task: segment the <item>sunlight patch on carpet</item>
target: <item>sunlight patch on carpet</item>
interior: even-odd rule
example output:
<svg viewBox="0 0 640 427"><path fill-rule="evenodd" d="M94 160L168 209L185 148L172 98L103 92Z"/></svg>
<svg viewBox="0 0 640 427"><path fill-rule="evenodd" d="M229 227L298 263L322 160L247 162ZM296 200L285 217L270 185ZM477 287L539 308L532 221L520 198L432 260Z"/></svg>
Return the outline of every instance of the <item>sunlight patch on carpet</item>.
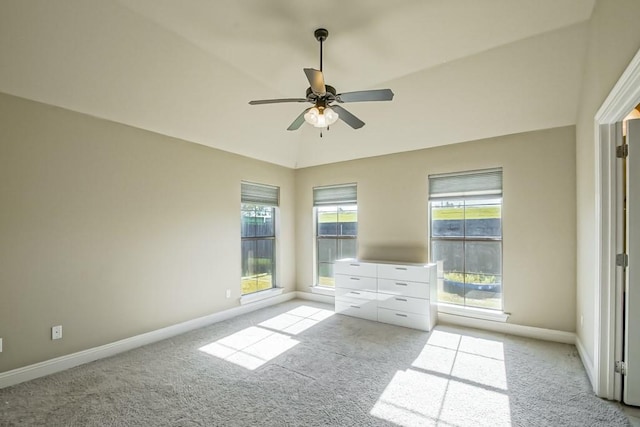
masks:
<svg viewBox="0 0 640 427"><path fill-rule="evenodd" d="M199 350L211 355L233 363L248 369L253 370L259 367L297 345L299 342L286 335L258 327L250 327L245 329L202 347Z"/></svg>
<svg viewBox="0 0 640 427"><path fill-rule="evenodd" d="M306 306L301 306L267 320L259 324L260 326L293 335L296 335L312 327L336 313L333 311Z"/></svg>
<svg viewBox="0 0 640 427"><path fill-rule="evenodd" d="M371 412L372 415L402 426L424 426L435 425L444 401L448 381L440 377L409 369L405 371L398 371L384 391Z"/></svg>
<svg viewBox="0 0 640 427"><path fill-rule="evenodd" d="M253 326L242 330L199 348L203 352L251 370L255 370L300 343L290 335L296 335L308 329L333 315L333 311L306 306L299 306L294 309L262 322L257 326Z"/></svg>
<svg viewBox="0 0 640 427"><path fill-rule="evenodd" d="M504 360L504 350L502 342L435 330L431 334L428 341L412 364L407 370L396 373L379 398L370 413L375 416L400 426L440 426L444 425L461 426L495 426L510 425L511 417Z"/></svg>

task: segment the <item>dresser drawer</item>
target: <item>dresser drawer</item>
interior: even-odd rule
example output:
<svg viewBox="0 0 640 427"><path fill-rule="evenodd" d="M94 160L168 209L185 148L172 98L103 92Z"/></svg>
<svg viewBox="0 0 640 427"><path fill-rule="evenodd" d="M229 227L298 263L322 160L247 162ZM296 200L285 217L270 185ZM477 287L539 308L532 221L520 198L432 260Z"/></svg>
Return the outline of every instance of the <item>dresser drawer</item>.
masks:
<svg viewBox="0 0 640 427"><path fill-rule="evenodd" d="M375 301L370 301L364 304L360 304L350 303L340 299L341 298L336 298L335 303L335 312L341 314L376 321L377 319L377 305Z"/></svg>
<svg viewBox="0 0 640 427"><path fill-rule="evenodd" d="M428 283L422 283L398 280L378 279L377 284L379 293L412 297L417 298L429 299L429 294L430 288Z"/></svg>
<svg viewBox="0 0 640 427"><path fill-rule="evenodd" d="M350 301L356 303L360 301L362 302L369 301L377 301L377 292L372 292L359 290L340 288L335 288L335 298L345 301Z"/></svg>
<svg viewBox="0 0 640 427"><path fill-rule="evenodd" d="M340 274L352 276L358 276L371 277L375 278L377 275L377 265L372 263L360 262L356 260L337 260L334 265L334 274Z"/></svg>
<svg viewBox="0 0 640 427"><path fill-rule="evenodd" d="M378 300L378 307L396 311L407 312L428 316L429 312L429 300L398 295L394 295L379 293L377 294Z"/></svg>
<svg viewBox="0 0 640 427"><path fill-rule="evenodd" d="M397 265L389 264L378 264L378 277L381 278L402 281L424 282L428 283L429 281L430 270L425 266Z"/></svg>
<svg viewBox="0 0 640 427"><path fill-rule="evenodd" d="M428 331L430 327L429 322L429 316L403 312L399 311L382 308L378 308L378 321L381 322L406 327Z"/></svg>
<svg viewBox="0 0 640 427"><path fill-rule="evenodd" d="M342 288L367 291L376 292L377 290L377 279L373 277L366 277L347 275L339 274L335 274L335 289Z"/></svg>

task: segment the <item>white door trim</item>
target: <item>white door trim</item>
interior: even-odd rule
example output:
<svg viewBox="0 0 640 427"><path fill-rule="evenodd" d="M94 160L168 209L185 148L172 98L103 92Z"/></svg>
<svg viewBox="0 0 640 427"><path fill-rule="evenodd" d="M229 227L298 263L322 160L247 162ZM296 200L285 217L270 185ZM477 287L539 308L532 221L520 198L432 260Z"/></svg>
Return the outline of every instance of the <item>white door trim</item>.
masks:
<svg viewBox="0 0 640 427"><path fill-rule="evenodd" d="M640 49L634 57L596 114L594 122L596 182L596 237L597 257L595 277L598 279L595 297L594 355L593 359L595 372L593 388L598 396L609 399L620 400L619 379L613 370L617 354L620 350L616 348L616 343L621 341L617 338L620 312L616 308L617 297L615 256L617 251L616 242L617 231L615 146L619 137L619 123L640 101Z"/></svg>

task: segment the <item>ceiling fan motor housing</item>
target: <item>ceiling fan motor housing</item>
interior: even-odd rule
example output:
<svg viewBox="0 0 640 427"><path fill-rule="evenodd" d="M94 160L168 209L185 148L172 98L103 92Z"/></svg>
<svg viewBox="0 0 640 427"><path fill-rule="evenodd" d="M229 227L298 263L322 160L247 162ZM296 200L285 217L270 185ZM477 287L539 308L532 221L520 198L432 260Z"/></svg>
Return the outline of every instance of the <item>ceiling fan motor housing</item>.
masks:
<svg viewBox="0 0 640 427"><path fill-rule="evenodd" d="M335 88L329 85L325 85L326 90L326 94L322 97L328 101L326 102L331 102L335 101L336 97L336 92ZM309 87L306 91L306 97L313 102L314 100L318 99L317 95L314 94L311 87Z"/></svg>

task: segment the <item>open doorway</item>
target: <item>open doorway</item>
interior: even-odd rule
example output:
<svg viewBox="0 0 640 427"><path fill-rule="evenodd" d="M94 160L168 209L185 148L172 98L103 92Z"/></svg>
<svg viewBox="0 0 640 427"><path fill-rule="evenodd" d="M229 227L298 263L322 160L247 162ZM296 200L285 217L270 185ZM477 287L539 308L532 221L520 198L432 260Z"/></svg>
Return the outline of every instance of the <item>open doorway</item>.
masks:
<svg viewBox="0 0 640 427"><path fill-rule="evenodd" d="M618 255L623 254L622 199L622 177L616 150L623 140L623 121L627 116L640 102L640 51L633 59L595 116L596 131L595 136L597 210L596 214L597 274L598 286L595 298L595 307L597 311L594 334L595 345L594 358L594 389L597 395L604 398L622 401L622 372L616 372L616 368L623 359L623 341L624 328L623 293L625 284L623 278L628 273L618 265L622 260Z"/></svg>
<svg viewBox="0 0 640 427"><path fill-rule="evenodd" d="M617 202L618 232L616 238L616 245L619 249L616 259L617 274L616 274L618 297L621 301L616 321L622 325L616 332L616 353L621 355L616 362L615 371L618 376L622 402L629 405L640 406L640 372L637 368L640 364L640 276L638 268L640 264L640 238L637 225L640 218L640 150L640 103L626 116L622 123L622 142L616 148L617 166L616 196Z"/></svg>

